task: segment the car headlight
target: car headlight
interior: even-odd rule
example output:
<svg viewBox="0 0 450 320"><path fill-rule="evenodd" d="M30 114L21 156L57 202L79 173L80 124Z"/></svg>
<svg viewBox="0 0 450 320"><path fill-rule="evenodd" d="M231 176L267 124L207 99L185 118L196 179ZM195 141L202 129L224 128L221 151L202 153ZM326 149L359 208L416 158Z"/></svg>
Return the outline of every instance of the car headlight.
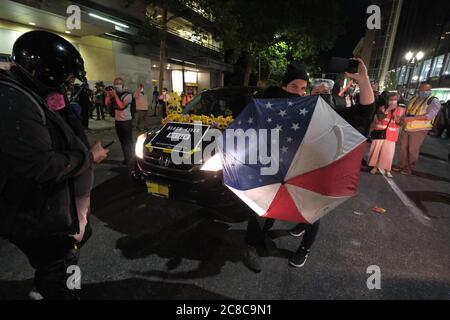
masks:
<svg viewBox="0 0 450 320"><path fill-rule="evenodd" d="M135 154L139 159L143 159L144 157L144 145L147 138L147 134L141 134L137 139L137 141L135 147Z"/></svg>
<svg viewBox="0 0 450 320"><path fill-rule="evenodd" d="M211 171L216 172L222 170L223 170L222 161L220 154L217 154L205 162L201 169L203 171Z"/></svg>

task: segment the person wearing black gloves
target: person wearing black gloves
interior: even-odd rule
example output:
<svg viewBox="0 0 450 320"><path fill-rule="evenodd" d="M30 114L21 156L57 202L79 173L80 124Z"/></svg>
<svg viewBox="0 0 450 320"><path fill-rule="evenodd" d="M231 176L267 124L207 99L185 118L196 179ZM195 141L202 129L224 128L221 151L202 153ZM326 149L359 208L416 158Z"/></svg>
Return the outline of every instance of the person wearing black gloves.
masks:
<svg viewBox="0 0 450 320"><path fill-rule="evenodd" d="M84 213L79 210L87 204L81 202L82 197L90 192L90 182L93 164L102 162L107 156L108 152L98 142L91 150L74 131L69 118L65 118L59 111L63 106L61 95L65 96L65 82L74 77L87 84L83 59L75 48L67 41L61 37L51 33L42 31L33 31L24 34L16 41L13 48L11 69L6 72L0 72L0 126L0 236L4 237L17 246L28 258L31 265L35 270L35 285L37 290L44 299L73 299L77 296L67 285L67 268L78 263L80 248L87 239L87 222L83 221Z"/></svg>
<svg viewBox="0 0 450 320"><path fill-rule="evenodd" d="M361 59L357 59L359 63L358 73L354 74L346 73L347 77L358 82L360 87L360 104L349 108L334 110L359 132L367 137L373 118L375 111L375 99L365 64ZM266 99L289 98L293 98L306 95L306 91L309 82L307 73L304 65L298 62L294 62L289 65L281 87L270 87L263 92L256 95L257 98ZM251 211L249 218L246 236L247 248L245 256L245 263L252 270L256 272L261 272L261 262L257 249L265 251L265 234L274 224L274 220L261 218ZM289 259L289 264L294 267L303 267L307 260L311 248L315 241L319 231L320 221L310 225L298 225L289 233L293 236L298 237L304 236L298 251ZM319 94L323 97L325 101L332 101L330 93L327 88L327 92L321 92L317 89L313 94Z"/></svg>

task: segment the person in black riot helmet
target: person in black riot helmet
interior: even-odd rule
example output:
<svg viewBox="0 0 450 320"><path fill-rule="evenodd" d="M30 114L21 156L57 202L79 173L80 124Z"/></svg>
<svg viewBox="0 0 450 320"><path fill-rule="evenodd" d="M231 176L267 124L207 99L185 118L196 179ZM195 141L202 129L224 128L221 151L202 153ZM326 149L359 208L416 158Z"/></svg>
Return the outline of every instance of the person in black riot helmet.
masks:
<svg viewBox="0 0 450 320"><path fill-rule="evenodd" d="M75 48L60 36L45 31L35 31L23 34L14 44L10 71L0 73L0 234L18 247L28 258L30 263L35 270L35 285L37 290L44 299L72 299L77 297L67 284L67 267L77 264L80 248L86 241L90 234L87 221L87 212L89 208L89 195L92 184L92 168L94 163L99 163L107 157L108 150L103 149L100 142L90 149L83 131L70 113L64 84L75 78L87 84L83 59Z"/></svg>

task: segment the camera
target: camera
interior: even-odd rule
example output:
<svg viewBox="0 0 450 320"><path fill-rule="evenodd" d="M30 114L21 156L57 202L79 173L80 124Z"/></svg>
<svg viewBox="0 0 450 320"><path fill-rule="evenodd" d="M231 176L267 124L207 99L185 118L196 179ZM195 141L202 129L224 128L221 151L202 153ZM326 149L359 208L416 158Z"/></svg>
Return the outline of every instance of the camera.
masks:
<svg viewBox="0 0 450 320"><path fill-rule="evenodd" d="M112 86L107 86L105 89L105 91L113 91L114 89L114 87Z"/></svg>
<svg viewBox="0 0 450 320"><path fill-rule="evenodd" d="M359 63L359 61L355 59L349 59L333 57L330 62L328 68L328 72L332 73L336 73L338 74L347 72L348 73L358 73Z"/></svg>

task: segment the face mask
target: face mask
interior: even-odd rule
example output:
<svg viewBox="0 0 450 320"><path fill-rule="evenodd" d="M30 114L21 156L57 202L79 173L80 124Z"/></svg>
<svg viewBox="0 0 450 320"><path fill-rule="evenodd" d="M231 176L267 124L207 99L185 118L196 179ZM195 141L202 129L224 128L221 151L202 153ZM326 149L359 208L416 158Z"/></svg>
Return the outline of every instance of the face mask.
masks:
<svg viewBox="0 0 450 320"><path fill-rule="evenodd" d="M54 111L58 111L64 108L65 107L65 103L64 96L61 94L57 92L53 92L47 96L46 101L49 108Z"/></svg>
<svg viewBox="0 0 450 320"><path fill-rule="evenodd" d="M396 100L392 100L394 101L389 101L388 106L389 107L393 108L398 106L398 101Z"/></svg>
<svg viewBox="0 0 450 320"><path fill-rule="evenodd" d="M123 85L116 85L114 86L117 92L122 92L123 90Z"/></svg>
<svg viewBox="0 0 450 320"><path fill-rule="evenodd" d="M429 98L432 94L432 92L430 91L420 91L419 93L419 97L423 99Z"/></svg>

